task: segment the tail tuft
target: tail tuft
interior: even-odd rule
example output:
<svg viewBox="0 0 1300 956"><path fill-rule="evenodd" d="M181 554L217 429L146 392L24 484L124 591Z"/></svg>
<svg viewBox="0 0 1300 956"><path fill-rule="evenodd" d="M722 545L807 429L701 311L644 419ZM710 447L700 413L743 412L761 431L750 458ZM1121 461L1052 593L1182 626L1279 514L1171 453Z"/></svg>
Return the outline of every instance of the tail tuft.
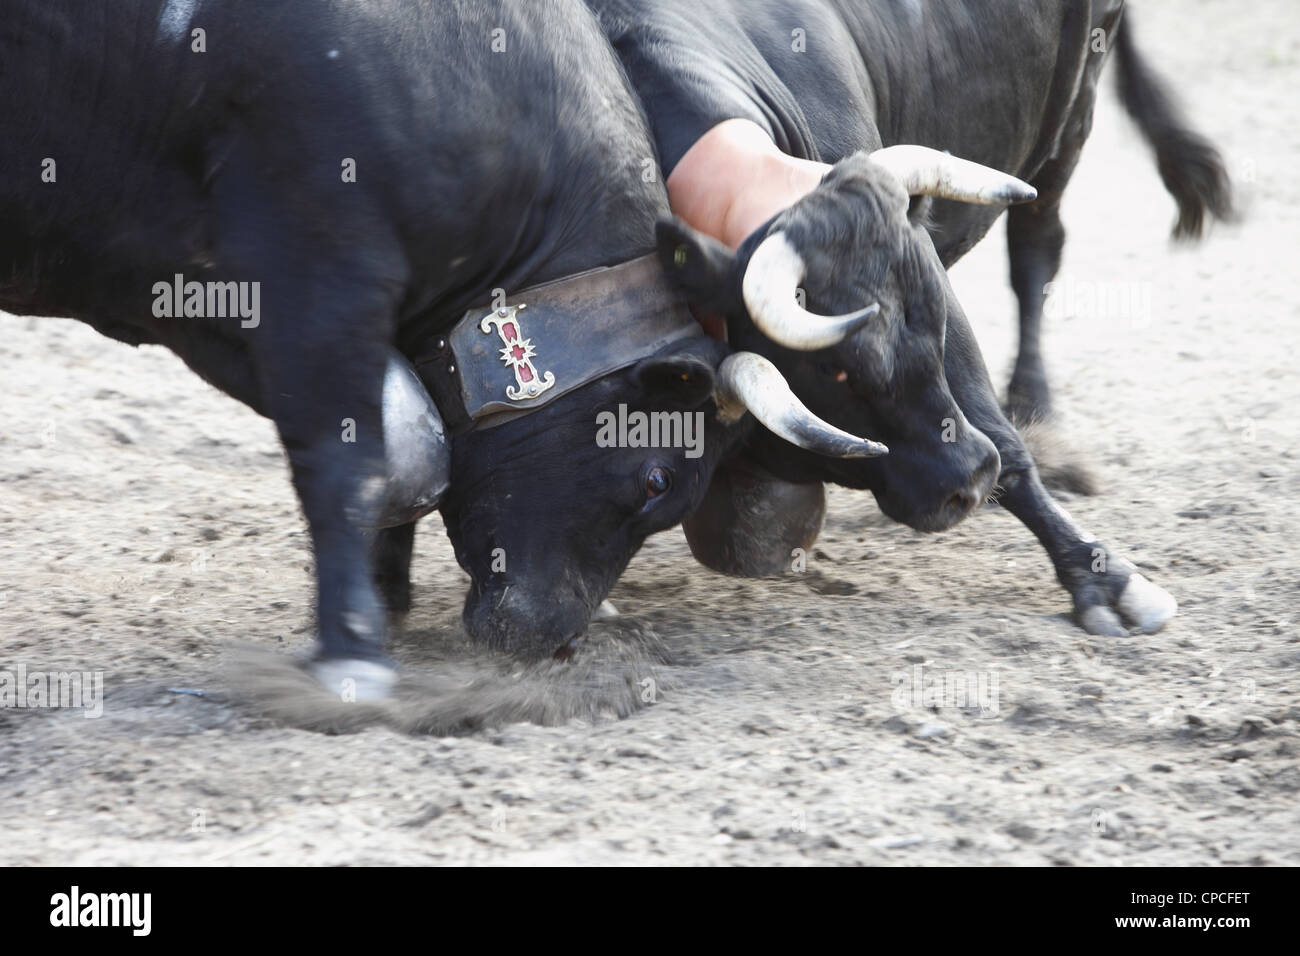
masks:
<svg viewBox="0 0 1300 956"><path fill-rule="evenodd" d="M1207 212L1218 221L1229 222L1235 217L1232 201L1230 180L1217 149L1199 134L1186 130L1173 130L1156 148L1159 172L1166 187L1177 203L1178 217L1172 231L1173 237L1178 240L1194 240L1202 237Z"/></svg>
<svg viewBox="0 0 1300 956"><path fill-rule="evenodd" d="M1179 215L1171 233L1177 240L1194 240L1203 234L1207 215L1224 222L1235 219L1231 182L1219 151L1210 141L1187 125L1177 104L1164 82L1149 66L1134 43L1131 9L1126 11L1115 41L1118 86L1122 102L1156 155L1159 173L1167 189L1177 203Z"/></svg>

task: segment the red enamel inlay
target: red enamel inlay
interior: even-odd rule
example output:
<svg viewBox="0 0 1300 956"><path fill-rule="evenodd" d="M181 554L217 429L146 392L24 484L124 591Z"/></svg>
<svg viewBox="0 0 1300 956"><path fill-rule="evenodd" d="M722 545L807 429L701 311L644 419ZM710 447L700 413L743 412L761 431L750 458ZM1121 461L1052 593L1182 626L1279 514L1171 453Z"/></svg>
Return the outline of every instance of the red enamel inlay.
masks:
<svg viewBox="0 0 1300 956"><path fill-rule="evenodd" d="M520 382L523 383L531 382L534 376L530 364L520 364L516 369Z"/></svg>
<svg viewBox="0 0 1300 956"><path fill-rule="evenodd" d="M511 322L501 323L501 329L503 337L507 342L514 341L517 337L517 328L515 324Z"/></svg>

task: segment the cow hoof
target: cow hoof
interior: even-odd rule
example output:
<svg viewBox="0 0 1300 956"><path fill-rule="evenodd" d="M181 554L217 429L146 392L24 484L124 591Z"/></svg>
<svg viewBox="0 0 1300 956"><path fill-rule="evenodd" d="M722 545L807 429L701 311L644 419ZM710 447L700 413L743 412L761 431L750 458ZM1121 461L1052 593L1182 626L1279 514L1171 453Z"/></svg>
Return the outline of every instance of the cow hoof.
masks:
<svg viewBox="0 0 1300 956"><path fill-rule="evenodd" d="M1126 636L1132 633L1156 633L1177 613L1177 601L1168 593L1150 582L1140 574L1132 572L1113 607L1106 604L1091 605L1079 612L1079 622L1089 634L1116 637Z"/></svg>
<svg viewBox="0 0 1300 956"><path fill-rule="evenodd" d="M593 614L593 620L609 620L620 616L620 612L616 608L611 601L604 599Z"/></svg>
<svg viewBox="0 0 1300 956"><path fill-rule="evenodd" d="M1156 633L1177 613L1177 603L1173 596L1137 573L1132 573L1118 601L1118 611L1128 623L1142 633Z"/></svg>
<svg viewBox="0 0 1300 956"><path fill-rule="evenodd" d="M381 701L389 698L397 680L397 672L393 667L376 661L338 658L330 658L311 662L309 669L328 691L346 702L367 701Z"/></svg>
<svg viewBox="0 0 1300 956"><path fill-rule="evenodd" d="M1100 636L1118 637L1127 636L1128 632L1122 625L1119 617L1114 610L1105 605L1098 604L1087 607L1080 614L1080 623L1089 634Z"/></svg>

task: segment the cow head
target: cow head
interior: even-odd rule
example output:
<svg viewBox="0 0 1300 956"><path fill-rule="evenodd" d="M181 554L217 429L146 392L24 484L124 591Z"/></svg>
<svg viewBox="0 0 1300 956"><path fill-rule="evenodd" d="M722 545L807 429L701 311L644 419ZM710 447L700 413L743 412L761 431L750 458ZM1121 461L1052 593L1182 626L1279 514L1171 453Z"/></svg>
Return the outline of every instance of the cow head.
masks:
<svg viewBox="0 0 1300 956"><path fill-rule="evenodd" d="M986 498L999 472L999 455L990 440L967 422L950 391L944 370L946 276L923 225L924 206L910 197L926 194L986 203L1020 202L1036 195L1032 187L1004 174L930 150L908 146L852 155L832 168L819 187L752 234L735 253L677 221L659 223L659 251L666 268L698 305L726 315L732 345L768 356L815 415L850 432L880 440L890 448L888 456L865 461L819 459L782 446L769 435L756 435L749 452L780 477L795 481L824 481L873 490L884 513L921 531L941 530L957 523Z"/></svg>
<svg viewBox="0 0 1300 956"><path fill-rule="evenodd" d="M754 355L731 355L723 343L700 337L680 341L630 367L588 384L521 418L460 436L453 442L451 488L439 505L458 560L473 579L463 615L471 637L525 659L564 651L586 630L592 614L647 536L681 522L703 499L715 468L743 434L747 409L774 431L825 456L873 454L878 449L813 419L766 360ZM638 422L655 423L661 447L644 447L651 433L634 431Z"/></svg>

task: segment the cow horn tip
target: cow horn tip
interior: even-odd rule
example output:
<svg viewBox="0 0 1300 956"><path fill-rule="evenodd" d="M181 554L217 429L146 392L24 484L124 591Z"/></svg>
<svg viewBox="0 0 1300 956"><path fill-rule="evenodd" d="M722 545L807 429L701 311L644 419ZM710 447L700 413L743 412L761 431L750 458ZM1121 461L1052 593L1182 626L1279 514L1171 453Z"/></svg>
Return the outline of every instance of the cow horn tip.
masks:
<svg viewBox="0 0 1300 956"><path fill-rule="evenodd" d="M851 458L870 458L883 457L889 455L889 450L888 446L882 443L869 440L863 439L853 451L844 457Z"/></svg>
<svg viewBox="0 0 1300 956"><path fill-rule="evenodd" d="M844 317L845 323L851 323L852 327L850 334L864 327L869 321L873 319L880 313L881 309L879 302L874 302L870 305Z"/></svg>
<svg viewBox="0 0 1300 956"><path fill-rule="evenodd" d="M1022 204L1036 200L1038 196L1038 190L1030 184L1019 181L1015 181L1004 190L1004 201L1010 205Z"/></svg>

